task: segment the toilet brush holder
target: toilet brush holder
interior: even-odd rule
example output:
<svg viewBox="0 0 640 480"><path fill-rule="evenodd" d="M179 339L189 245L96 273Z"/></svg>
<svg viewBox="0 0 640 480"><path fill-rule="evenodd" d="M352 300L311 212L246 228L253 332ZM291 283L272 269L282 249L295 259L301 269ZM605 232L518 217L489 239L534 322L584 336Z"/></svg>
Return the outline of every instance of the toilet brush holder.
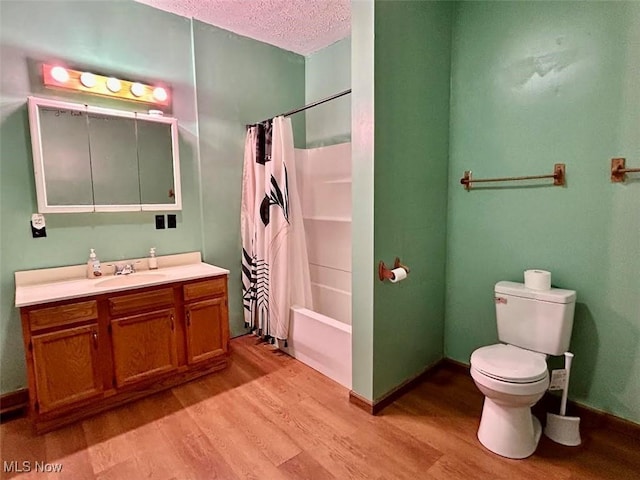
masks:
<svg viewBox="0 0 640 480"><path fill-rule="evenodd" d="M576 417L566 416L547 413L546 422L544 433L546 436L555 442L567 446L579 446L581 443L580 429L579 431L580 418Z"/></svg>
<svg viewBox="0 0 640 480"><path fill-rule="evenodd" d="M571 365L573 357L573 353L565 352L565 371L566 375L563 390L559 415L547 413L546 422L544 433L546 436L557 443L568 446L577 446L581 444L581 440L579 428L580 418L574 417L566 416L566 407Z"/></svg>

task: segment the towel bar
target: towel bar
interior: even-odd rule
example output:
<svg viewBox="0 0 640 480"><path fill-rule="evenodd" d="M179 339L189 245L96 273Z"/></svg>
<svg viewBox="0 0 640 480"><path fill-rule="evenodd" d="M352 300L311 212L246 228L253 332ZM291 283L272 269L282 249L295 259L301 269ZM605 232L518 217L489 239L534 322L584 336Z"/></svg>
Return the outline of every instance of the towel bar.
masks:
<svg viewBox="0 0 640 480"><path fill-rule="evenodd" d="M472 171L465 171L463 177L460 182L468 192L469 191L472 183L489 182L517 181L538 179L553 178L554 182L553 183L554 186L565 186L565 164L554 164L554 174L527 176L494 178L482 179L472 179Z"/></svg>
<svg viewBox="0 0 640 480"><path fill-rule="evenodd" d="M616 183L625 181L626 175L628 173L635 173L640 172L640 168L625 168L626 158L611 158L611 182Z"/></svg>

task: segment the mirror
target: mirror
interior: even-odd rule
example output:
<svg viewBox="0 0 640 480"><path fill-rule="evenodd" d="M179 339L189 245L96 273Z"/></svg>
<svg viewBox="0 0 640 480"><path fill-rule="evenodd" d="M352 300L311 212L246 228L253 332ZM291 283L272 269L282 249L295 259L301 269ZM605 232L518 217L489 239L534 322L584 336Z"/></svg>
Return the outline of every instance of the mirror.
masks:
<svg viewBox="0 0 640 480"><path fill-rule="evenodd" d="M137 126L138 165L140 180L140 198L142 204L165 204L175 198L175 190L172 157L172 143L171 126L167 124L145 121L138 119Z"/></svg>
<svg viewBox="0 0 640 480"><path fill-rule="evenodd" d="M62 205L66 206L79 205L92 207L93 203L93 195L91 185L91 170L90 163L86 161L89 157L89 144L84 136L77 134L86 128L87 116L85 112L45 107L40 109L41 126L40 133L42 149L42 173L48 180L46 192L46 203L50 205Z"/></svg>
<svg viewBox="0 0 640 480"><path fill-rule="evenodd" d="M123 205L140 204L136 132L136 123L134 119L95 114L88 114L88 138L94 202L95 205Z"/></svg>
<svg viewBox="0 0 640 480"><path fill-rule="evenodd" d="M38 208L41 213L97 211L180 210L181 206L177 127L177 121L171 118L29 97L29 112Z"/></svg>

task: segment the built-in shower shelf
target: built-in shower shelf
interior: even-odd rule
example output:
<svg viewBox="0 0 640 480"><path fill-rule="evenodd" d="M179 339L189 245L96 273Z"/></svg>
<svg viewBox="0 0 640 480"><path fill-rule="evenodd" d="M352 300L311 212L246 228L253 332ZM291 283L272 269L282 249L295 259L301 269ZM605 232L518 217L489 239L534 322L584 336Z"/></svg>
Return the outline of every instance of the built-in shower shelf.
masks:
<svg viewBox="0 0 640 480"><path fill-rule="evenodd" d="M329 180L324 181L324 183L329 184L350 184L353 182L352 181L351 177L347 177L345 178L341 178L337 179Z"/></svg>
<svg viewBox="0 0 640 480"><path fill-rule="evenodd" d="M353 220L349 217L344 217L322 216L303 216L304 221L305 220L319 221L334 222L347 222L349 223Z"/></svg>

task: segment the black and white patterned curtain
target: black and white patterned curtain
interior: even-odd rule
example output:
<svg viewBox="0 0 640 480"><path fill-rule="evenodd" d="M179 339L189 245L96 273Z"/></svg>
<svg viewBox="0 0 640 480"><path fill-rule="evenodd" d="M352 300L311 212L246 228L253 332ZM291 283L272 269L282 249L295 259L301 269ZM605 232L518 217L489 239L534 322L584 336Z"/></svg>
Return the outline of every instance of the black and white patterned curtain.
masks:
<svg viewBox="0 0 640 480"><path fill-rule="evenodd" d="M290 120L280 116L271 121L251 127L246 132L242 196L241 224L242 248L242 283L245 326L272 343L277 339L286 342L288 337L290 308L293 303L311 307L311 298L304 230L295 180L295 157ZM300 237L304 248L300 248ZM298 285L301 278L303 286Z"/></svg>

